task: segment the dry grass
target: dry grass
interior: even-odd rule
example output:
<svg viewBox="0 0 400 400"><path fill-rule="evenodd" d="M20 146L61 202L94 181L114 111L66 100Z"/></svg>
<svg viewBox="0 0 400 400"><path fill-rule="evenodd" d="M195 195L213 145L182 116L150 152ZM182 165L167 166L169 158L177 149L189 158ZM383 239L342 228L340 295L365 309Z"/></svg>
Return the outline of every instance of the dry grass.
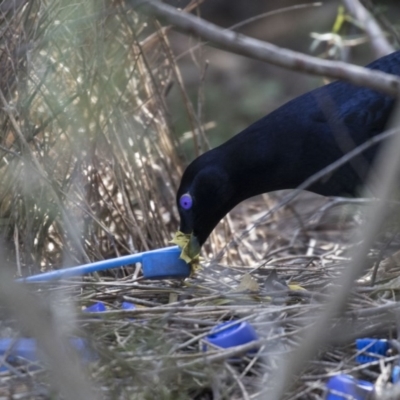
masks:
<svg viewBox="0 0 400 400"><path fill-rule="evenodd" d="M117 0L100 7L98 1L4 1L0 6L0 94L1 108L0 219L6 260L15 275L111 257L166 245L177 225L174 195L181 171L181 164L164 96L173 82L181 88L184 109L191 122L196 149L206 146L200 117L189 102L164 30L152 21L142 21L133 11L126 11ZM32 286L36 297L43 299L58 331L88 338L98 358L85 366L100 397L131 399L251 399L266 385L277 361L286 355L309 320L308 314L318 310L332 287L332 279L348 264L354 226L358 225L353 208L366 201L329 200L304 196L275 212L244 237L241 233L257 222L262 214L281 200L278 195L261 197L240 206L219 228L204 251L208 258L201 272L184 282L137 282L138 268L129 268L103 276L86 277L81 281L65 281L55 286ZM370 286L360 281L355 288L345 316L333 322L331 332L334 344L309 365L288 399L321 399L326 378L340 372L349 372L374 380L381 372L370 365L360 366L355 363L354 338L368 335L395 336L397 306L395 302L397 287ZM27 371L25 366L15 366L0 374L0 398L54 398L54 391L46 371L40 367ZM216 323L234 319L250 321L259 334L256 356L246 355L252 345L230 350L215 349L203 353L204 337ZM396 238L390 242L384 238L371 253L371 265L398 246ZM99 316L81 313L79 309L97 301L105 302L109 310ZM21 335L14 321L2 316L0 337ZM139 307L134 311L120 311L120 301L130 301ZM396 263L387 262L386 274L397 273ZM223 248L233 232L236 242L227 250ZM343 208L330 208L337 203L345 203ZM250 273L252 285L244 284ZM386 359L390 365L397 355Z"/></svg>
<svg viewBox="0 0 400 400"><path fill-rule="evenodd" d="M4 26L11 21L8 31L17 30L15 42L8 39L12 32L3 35L3 46L9 52L2 65L14 71L3 85L2 139L3 161L1 167L0 207L6 245L16 251L23 272L78 263L165 245L176 224L173 211L175 190L180 168L174 141L169 129L163 91L169 83L173 67L163 55L163 37L146 46L145 23L132 13L127 13L117 3L101 8L91 2L54 2L50 4L44 1L33 4L22 4L13 16L5 19ZM13 58L15 53L22 54L20 59ZM23 24L33 25L29 30Z"/></svg>

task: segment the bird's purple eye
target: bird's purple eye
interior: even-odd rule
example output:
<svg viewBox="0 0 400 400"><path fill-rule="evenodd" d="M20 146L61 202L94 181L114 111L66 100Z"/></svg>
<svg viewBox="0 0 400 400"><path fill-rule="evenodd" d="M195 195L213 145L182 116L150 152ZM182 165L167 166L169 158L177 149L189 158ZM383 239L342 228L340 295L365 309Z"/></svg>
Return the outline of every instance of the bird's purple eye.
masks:
<svg viewBox="0 0 400 400"><path fill-rule="evenodd" d="M193 203L192 197L188 194L186 193L181 196L179 202L180 205L183 209L188 210L192 207Z"/></svg>

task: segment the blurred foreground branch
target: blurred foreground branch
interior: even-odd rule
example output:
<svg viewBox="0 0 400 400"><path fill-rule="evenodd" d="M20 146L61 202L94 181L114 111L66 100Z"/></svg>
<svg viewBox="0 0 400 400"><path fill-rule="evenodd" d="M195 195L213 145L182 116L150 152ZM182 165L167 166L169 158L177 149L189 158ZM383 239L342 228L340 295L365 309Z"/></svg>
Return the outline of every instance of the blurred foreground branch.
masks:
<svg viewBox="0 0 400 400"><path fill-rule="evenodd" d="M56 390L59 391L63 398L73 400L81 399L90 400L96 398L90 387L88 378L80 366L77 356L71 357L74 355L72 349L68 349L68 341L61 333L60 327L56 326L55 320L52 316L52 311L48 305L34 296L21 284L16 284L3 270L0 275L0 301L18 321L23 330L37 339L39 349L43 351L49 367L49 371L52 377L51 382Z"/></svg>
<svg viewBox="0 0 400 400"><path fill-rule="evenodd" d="M181 31L195 35L225 50L259 60L268 62L285 68L322 76L327 76L348 81L354 84L364 86L387 93L393 96L397 96L400 88L400 78L378 71L373 71L354 65L338 61L329 61L320 59L287 49L283 49L272 44L245 36L234 32L225 30L213 24L195 16L185 13L165 4L151 0L126 0L127 4L149 14L161 18Z"/></svg>

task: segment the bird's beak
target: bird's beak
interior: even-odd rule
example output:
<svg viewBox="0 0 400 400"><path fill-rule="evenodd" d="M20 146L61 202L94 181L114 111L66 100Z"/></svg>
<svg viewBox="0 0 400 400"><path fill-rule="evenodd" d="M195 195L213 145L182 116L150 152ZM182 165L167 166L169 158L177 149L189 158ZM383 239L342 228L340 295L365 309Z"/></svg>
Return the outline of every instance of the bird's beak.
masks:
<svg viewBox="0 0 400 400"><path fill-rule="evenodd" d="M174 237L171 242L178 245L182 250L180 257L189 264L198 263L199 259L199 256L201 248L200 244L196 236L192 235L194 233L186 234L180 231L177 231Z"/></svg>

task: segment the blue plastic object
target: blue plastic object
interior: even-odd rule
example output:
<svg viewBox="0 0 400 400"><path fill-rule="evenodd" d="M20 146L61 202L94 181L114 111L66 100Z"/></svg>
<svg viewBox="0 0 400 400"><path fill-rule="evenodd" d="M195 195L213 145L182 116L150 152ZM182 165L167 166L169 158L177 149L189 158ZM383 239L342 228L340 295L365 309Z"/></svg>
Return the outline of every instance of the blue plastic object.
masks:
<svg viewBox="0 0 400 400"><path fill-rule="evenodd" d="M356 361L361 364L369 363L370 362L377 361L381 356L385 356L389 348L389 341L381 339L365 338L356 340L356 347L358 351L364 351L371 354L360 354L356 357ZM376 354L376 356L373 355Z"/></svg>
<svg viewBox="0 0 400 400"><path fill-rule="evenodd" d="M346 374L342 374L330 378L326 386L328 392L325 400L344 400L350 397L355 400L365 400L369 394L373 391L374 385L367 381L361 380L357 380L351 376Z"/></svg>
<svg viewBox="0 0 400 400"><path fill-rule="evenodd" d="M124 310L132 310L136 309L136 305L132 303L128 302L122 302L121 305L121 309Z"/></svg>
<svg viewBox="0 0 400 400"><path fill-rule="evenodd" d="M391 375L392 379L392 383L398 383L400 379L400 367L399 365L395 365L392 370L392 374Z"/></svg>
<svg viewBox="0 0 400 400"><path fill-rule="evenodd" d="M105 304L101 302L98 302L90 306L85 308L83 311L86 312L95 312L93 313L99 312L103 312L107 310Z"/></svg>
<svg viewBox="0 0 400 400"><path fill-rule="evenodd" d="M103 302L98 302L94 304L85 308L83 311L86 312L90 312L94 313L107 311L107 309ZM122 302L121 305L121 309L124 310L132 310L136 309L136 305L132 303L128 302Z"/></svg>
<svg viewBox="0 0 400 400"><path fill-rule="evenodd" d="M258 339L258 336L253 327L247 322L240 322L230 321L218 325L213 328L210 333L204 340L209 343L222 348L227 348L245 344ZM203 350L206 351L207 350L207 346L204 346Z"/></svg>
<svg viewBox="0 0 400 400"><path fill-rule="evenodd" d="M183 260L179 258L181 251L178 247L176 247L155 256L150 253L143 254L142 261L142 271L145 279L166 279L170 278L175 279L182 279L188 277L191 272L191 267Z"/></svg>
<svg viewBox="0 0 400 400"><path fill-rule="evenodd" d="M0 341L0 358L7 354L6 361L12 365L17 364L29 363L38 363L40 360L37 353L37 344L35 339L29 338L21 338L17 339L7 338L2 338ZM91 351L90 352L84 340L80 338L72 338L70 341L71 345L77 350L85 361L90 361L95 358ZM9 369L6 366L2 365L0 368L0 373ZM36 368L36 365L32 365L32 368Z"/></svg>
<svg viewBox="0 0 400 400"><path fill-rule="evenodd" d="M107 309L103 302L98 302L94 304L85 308L83 311L86 312L94 312L94 313L98 312L102 312L107 311ZM136 305L132 303L128 302L122 302L121 305L121 309L124 310L131 310L136 309Z"/></svg>
<svg viewBox="0 0 400 400"><path fill-rule="evenodd" d="M18 279L19 282L40 282L57 280L96 272L141 262L143 270L144 277L148 279L163 279L170 278L183 279L190 275L191 269L189 265L179 257L181 250L176 246L175 246L143 252L107 260L100 261L79 266L61 269L31 276L24 278Z"/></svg>

